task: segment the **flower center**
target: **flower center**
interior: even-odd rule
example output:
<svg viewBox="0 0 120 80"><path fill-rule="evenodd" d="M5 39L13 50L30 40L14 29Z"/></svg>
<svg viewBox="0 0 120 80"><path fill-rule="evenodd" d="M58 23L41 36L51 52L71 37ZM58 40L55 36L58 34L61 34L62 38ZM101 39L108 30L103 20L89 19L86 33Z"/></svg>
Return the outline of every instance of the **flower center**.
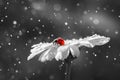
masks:
<svg viewBox="0 0 120 80"><path fill-rule="evenodd" d="M57 41L57 43L61 45L61 46L65 44L65 43L64 39L60 38L58 38Z"/></svg>

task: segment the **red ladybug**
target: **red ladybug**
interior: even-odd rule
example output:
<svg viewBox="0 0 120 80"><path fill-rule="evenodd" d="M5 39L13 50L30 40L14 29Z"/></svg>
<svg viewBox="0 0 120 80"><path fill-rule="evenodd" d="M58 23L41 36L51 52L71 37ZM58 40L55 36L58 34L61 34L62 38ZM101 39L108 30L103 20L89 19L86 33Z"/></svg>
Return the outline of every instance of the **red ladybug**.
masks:
<svg viewBox="0 0 120 80"><path fill-rule="evenodd" d="M60 37L56 39L53 41L61 46L65 45L65 42L63 38Z"/></svg>

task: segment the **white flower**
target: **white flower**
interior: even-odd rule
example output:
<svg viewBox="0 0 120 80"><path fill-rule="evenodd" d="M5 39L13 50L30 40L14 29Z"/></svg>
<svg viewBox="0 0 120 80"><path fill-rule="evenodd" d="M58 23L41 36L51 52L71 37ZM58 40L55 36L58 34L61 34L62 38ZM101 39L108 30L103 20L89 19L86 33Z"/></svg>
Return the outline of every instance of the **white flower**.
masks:
<svg viewBox="0 0 120 80"><path fill-rule="evenodd" d="M106 37L95 34L95 35L85 38L81 39L81 38L79 39L65 40L61 38L58 38L53 41L54 42L48 43L42 43L36 44L32 46L31 53L28 57L27 60L29 60L33 58L38 55L39 57L39 59L38 60L42 62L49 61L50 61L55 58L57 61L60 60L65 60L69 55L71 53L73 57L78 57L80 54L79 47L83 46L93 48L94 46L98 46L103 45L109 42L110 38L108 37Z"/></svg>
<svg viewBox="0 0 120 80"><path fill-rule="evenodd" d="M69 55L71 51L72 56L74 57L78 57L80 54L79 48L75 45L66 45L64 46L60 46L57 51L57 53L55 57L55 58L58 62L58 60L63 60L67 58Z"/></svg>

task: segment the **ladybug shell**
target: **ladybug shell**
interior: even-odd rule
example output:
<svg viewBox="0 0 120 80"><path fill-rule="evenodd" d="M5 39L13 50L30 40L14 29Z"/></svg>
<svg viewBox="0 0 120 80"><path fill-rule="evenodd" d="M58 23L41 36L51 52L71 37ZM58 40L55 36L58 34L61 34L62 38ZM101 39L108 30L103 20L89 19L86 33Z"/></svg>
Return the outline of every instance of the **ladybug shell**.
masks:
<svg viewBox="0 0 120 80"><path fill-rule="evenodd" d="M57 41L57 43L61 45L61 46L64 45L65 45L65 43L64 39L60 38L58 38Z"/></svg>

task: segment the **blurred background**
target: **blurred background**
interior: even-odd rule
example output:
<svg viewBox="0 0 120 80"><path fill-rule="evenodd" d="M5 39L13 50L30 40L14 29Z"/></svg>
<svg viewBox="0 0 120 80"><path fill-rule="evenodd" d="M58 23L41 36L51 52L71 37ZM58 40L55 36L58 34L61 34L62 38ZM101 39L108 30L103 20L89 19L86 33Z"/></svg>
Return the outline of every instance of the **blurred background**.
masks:
<svg viewBox="0 0 120 80"><path fill-rule="evenodd" d="M65 39L82 38L93 35L93 34L97 34L105 36L110 37L111 39L109 43L103 46L96 47L92 49L86 48L85 47L81 48L80 49L81 52L79 57L75 60L73 61L72 65L71 76L71 80L120 80L120 32L120 1L118 0L0 0L0 80L64 80L65 75L64 72L65 68L63 62L54 60L43 63L39 62L36 57L28 62L27 60L28 55L29 57L31 46L40 42L50 42L54 39L58 37L61 37Z"/></svg>

